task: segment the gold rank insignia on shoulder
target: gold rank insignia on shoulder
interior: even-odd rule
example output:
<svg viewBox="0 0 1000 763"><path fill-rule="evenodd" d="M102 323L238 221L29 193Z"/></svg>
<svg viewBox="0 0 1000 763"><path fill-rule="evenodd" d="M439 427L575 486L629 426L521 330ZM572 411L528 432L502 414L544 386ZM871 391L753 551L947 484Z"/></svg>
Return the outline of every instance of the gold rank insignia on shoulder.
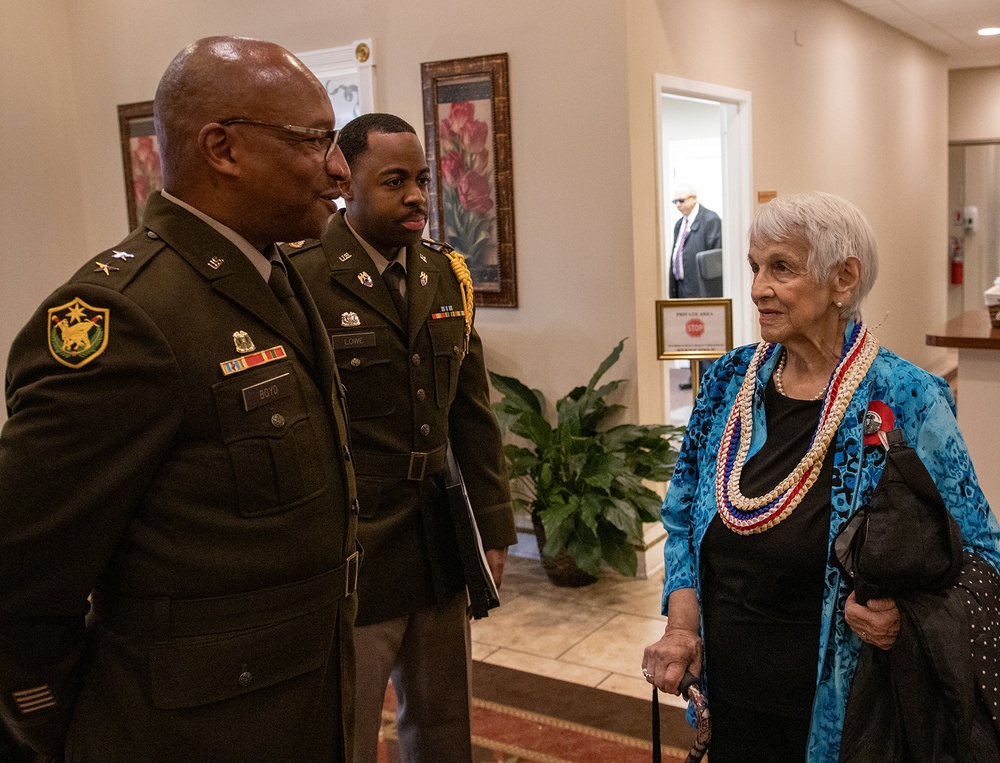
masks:
<svg viewBox="0 0 1000 763"><path fill-rule="evenodd" d="M110 309L92 307L77 297L70 302L48 310L48 346L51 354L60 363L71 368L79 368L95 359L104 351L108 343L108 328Z"/></svg>
<svg viewBox="0 0 1000 763"><path fill-rule="evenodd" d="M360 317L354 312L344 312L341 316L341 327L356 327L361 325Z"/></svg>
<svg viewBox="0 0 1000 763"><path fill-rule="evenodd" d="M368 288L373 288L373 281L369 274L365 271L363 271L357 276L362 285Z"/></svg>
<svg viewBox="0 0 1000 763"><path fill-rule="evenodd" d="M236 373L261 365L274 361L282 359L287 356L283 345L279 345L256 353L252 355L247 355L220 363L223 374L227 376Z"/></svg>
<svg viewBox="0 0 1000 763"><path fill-rule="evenodd" d="M443 242L428 238L422 238L421 243L425 246L437 252L445 254L456 251L451 246L444 242Z"/></svg>
<svg viewBox="0 0 1000 763"><path fill-rule="evenodd" d="M287 242L287 246L295 249L299 249L303 247L305 243L305 240L302 240L294 242Z"/></svg>

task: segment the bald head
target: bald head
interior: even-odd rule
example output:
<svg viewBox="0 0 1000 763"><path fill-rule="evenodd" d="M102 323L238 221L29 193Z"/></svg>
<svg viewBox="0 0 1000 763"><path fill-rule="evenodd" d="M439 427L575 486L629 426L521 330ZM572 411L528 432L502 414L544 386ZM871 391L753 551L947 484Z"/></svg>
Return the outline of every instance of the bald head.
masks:
<svg viewBox="0 0 1000 763"><path fill-rule="evenodd" d="M154 100L154 123L159 142L166 190L172 191L198 168L198 133L204 125L238 117L249 117L265 120L291 98L327 97L321 84L298 59L277 44L253 39L221 36L201 39L188 46L175 57L161 78Z"/></svg>
<svg viewBox="0 0 1000 763"><path fill-rule="evenodd" d="M165 190L239 234L260 250L274 242L320 237L336 207L334 201L340 194L340 183L349 177L349 169L339 149L331 146L334 113L328 94L314 75L293 55L277 44L244 38L210 37L191 44L172 61L162 78L154 100L154 120L160 148Z"/></svg>
<svg viewBox="0 0 1000 763"><path fill-rule="evenodd" d="M676 186L674 190L673 199L675 205L680 214L686 217L692 212L697 203L697 193L694 187L687 183L683 183Z"/></svg>

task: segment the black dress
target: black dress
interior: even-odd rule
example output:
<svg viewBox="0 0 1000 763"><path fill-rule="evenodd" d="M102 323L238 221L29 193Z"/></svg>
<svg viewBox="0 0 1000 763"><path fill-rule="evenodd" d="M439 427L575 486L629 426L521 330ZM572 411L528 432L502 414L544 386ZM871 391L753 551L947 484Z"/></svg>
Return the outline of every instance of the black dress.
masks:
<svg viewBox="0 0 1000 763"><path fill-rule="evenodd" d="M712 521L702 543L701 568L708 698L714 724L710 755L713 763L759 761L804 761L816 681L823 591L828 552L833 460L828 454L817 479L800 504L778 524L761 533L743 536L728 529L718 514ZM739 487L748 498L766 494L785 478L807 452L819 420L823 401L798 401L779 394L771 382L765 390L765 411L768 430L765 444L744 466Z"/></svg>

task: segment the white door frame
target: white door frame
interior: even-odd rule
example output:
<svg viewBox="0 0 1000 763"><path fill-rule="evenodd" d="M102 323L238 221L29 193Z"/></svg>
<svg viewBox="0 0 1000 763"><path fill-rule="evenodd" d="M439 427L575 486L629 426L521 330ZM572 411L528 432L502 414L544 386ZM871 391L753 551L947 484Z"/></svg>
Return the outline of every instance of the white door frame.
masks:
<svg viewBox="0 0 1000 763"><path fill-rule="evenodd" d="M668 180L664 177L662 95L678 95L718 102L731 108L723 108L722 151L723 184L725 199L722 230L724 295L733 299L733 334L735 346L756 341L758 337L753 305L750 299L750 273L744 262L748 247L748 231L753 212L753 194L751 148L752 116L750 91L743 90L660 74L654 76L654 111L656 122L656 148L661 280L661 293L666 296L666 266L672 246L672 232L665 214L667 196L671 191Z"/></svg>

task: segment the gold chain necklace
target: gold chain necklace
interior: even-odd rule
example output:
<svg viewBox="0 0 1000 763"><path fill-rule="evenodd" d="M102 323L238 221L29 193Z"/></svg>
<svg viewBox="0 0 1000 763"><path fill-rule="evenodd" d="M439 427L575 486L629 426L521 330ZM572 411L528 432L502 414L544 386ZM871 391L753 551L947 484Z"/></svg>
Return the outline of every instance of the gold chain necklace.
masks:
<svg viewBox="0 0 1000 763"><path fill-rule="evenodd" d="M878 351L878 342L863 323L857 323L849 337L843 354L828 383L819 422L809 449L792 472L766 495L752 498L743 495L739 487L741 475L748 456L753 430L753 404L758 370L774 351L777 345L762 342L758 345L735 401L724 431L717 462L716 501L722 521L733 531L745 535L763 532L786 518L802 500L818 477L824 457L857 388L866 374Z"/></svg>

